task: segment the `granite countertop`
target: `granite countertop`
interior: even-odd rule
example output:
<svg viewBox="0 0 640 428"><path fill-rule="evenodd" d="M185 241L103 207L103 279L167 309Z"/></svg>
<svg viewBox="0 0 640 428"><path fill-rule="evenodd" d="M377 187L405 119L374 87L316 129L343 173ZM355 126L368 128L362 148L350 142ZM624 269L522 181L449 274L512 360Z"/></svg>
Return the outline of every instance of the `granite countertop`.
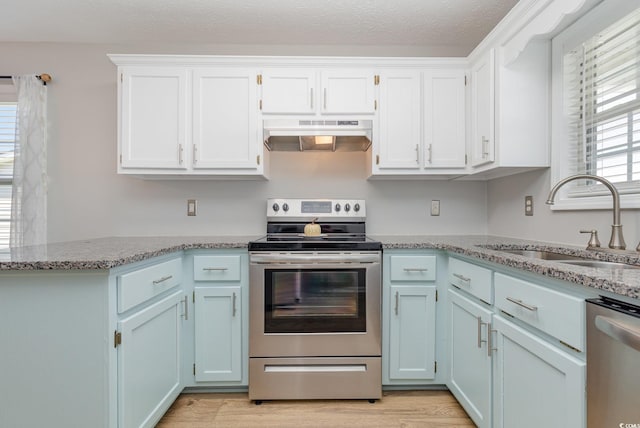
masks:
<svg viewBox="0 0 640 428"><path fill-rule="evenodd" d="M585 256L592 259L640 265L640 254L633 251L599 250L586 250L581 247L484 235L462 235L446 236L440 235L414 236L390 235L370 237L382 242L384 249L436 249L464 255L561 280L579 284L596 289L606 290L624 296L640 299L640 269L626 269L594 268L564 264L548 260L535 259L503 252L499 249L523 249L546 250L571 255ZM0 253L0 271L19 270L90 270L108 269L178 251L193 249L246 249L249 242L260 236L237 236L177 237L115 237L56 243L46 245L14 248Z"/></svg>
<svg viewBox="0 0 640 428"><path fill-rule="evenodd" d="M607 248L587 250L583 247L493 236L478 235L460 236L397 236L371 236L383 243L383 249L437 249L464 255L557 279L579 284L596 289L604 290L632 298L640 299L640 269L627 269L595 268L565 264L556 261L539 259L507 253L500 251L510 249L543 250L570 255L582 256L590 259L623 263L640 266L640 253L633 251L612 250Z"/></svg>
<svg viewBox="0 0 640 428"><path fill-rule="evenodd" d="M248 242L259 238L259 236L212 236L208 237L114 237L55 243L44 245L20 247L0 251L0 271L7 270L79 270L108 269L127 264L178 251L193 249L218 249L247 248Z"/></svg>

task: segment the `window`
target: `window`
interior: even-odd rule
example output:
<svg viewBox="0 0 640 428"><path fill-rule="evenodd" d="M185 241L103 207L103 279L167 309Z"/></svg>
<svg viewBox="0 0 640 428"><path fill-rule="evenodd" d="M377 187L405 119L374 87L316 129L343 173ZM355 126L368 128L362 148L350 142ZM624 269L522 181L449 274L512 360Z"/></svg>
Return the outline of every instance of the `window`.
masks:
<svg viewBox="0 0 640 428"><path fill-rule="evenodd" d="M562 148L554 150L554 170L552 176L554 182L569 175L583 173L601 176L611 181L626 198L625 207L640 206L640 8L632 11L619 10L614 1L610 1L595 9L555 39L553 43L554 54L554 120L558 129L554 130L553 144ZM561 198L569 208L601 208L598 199L610 198L608 191L598 182L575 181L568 186ZM558 100L558 90L562 99Z"/></svg>
<svg viewBox="0 0 640 428"><path fill-rule="evenodd" d="M16 117L17 107L16 103L0 102L0 248L8 248L9 244L10 223L11 213L11 198L13 169L14 149L16 137Z"/></svg>

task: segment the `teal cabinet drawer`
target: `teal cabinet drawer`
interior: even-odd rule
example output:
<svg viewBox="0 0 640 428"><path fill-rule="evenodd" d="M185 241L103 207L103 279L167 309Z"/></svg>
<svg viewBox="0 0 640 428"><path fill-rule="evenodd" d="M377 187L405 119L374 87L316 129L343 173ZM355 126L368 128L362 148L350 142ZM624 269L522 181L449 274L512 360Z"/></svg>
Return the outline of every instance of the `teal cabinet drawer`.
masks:
<svg viewBox="0 0 640 428"><path fill-rule="evenodd" d="M474 264L454 258L449 258L449 263L448 276L449 283L471 294L489 304L493 303L492 282L492 271Z"/></svg>
<svg viewBox="0 0 640 428"><path fill-rule="evenodd" d="M121 313L166 291L181 284L182 280L182 258L178 258L160 263L128 273L117 276L118 300L118 312Z"/></svg>
<svg viewBox="0 0 640 428"><path fill-rule="evenodd" d="M194 281L212 281L216 282L223 281L240 281L241 277L241 255L203 255L201 256L194 256Z"/></svg>
<svg viewBox="0 0 640 428"><path fill-rule="evenodd" d="M540 286L530 282L496 272L495 277L495 306L507 313L581 351L585 351L585 299L566 294L547 287Z"/></svg>
<svg viewBox="0 0 640 428"><path fill-rule="evenodd" d="M390 277L391 281L436 281L436 256L416 255L392 255L390 258Z"/></svg>

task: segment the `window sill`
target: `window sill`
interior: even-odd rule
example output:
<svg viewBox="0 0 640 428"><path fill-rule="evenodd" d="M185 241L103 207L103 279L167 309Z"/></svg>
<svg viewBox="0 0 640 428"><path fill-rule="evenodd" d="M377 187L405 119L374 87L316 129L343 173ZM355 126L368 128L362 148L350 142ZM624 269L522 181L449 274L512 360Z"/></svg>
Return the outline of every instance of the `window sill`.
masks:
<svg viewBox="0 0 640 428"><path fill-rule="evenodd" d="M553 211L586 210L595 210L612 209L613 205L611 194L607 195L581 198L570 198L559 196L555 198L555 203L549 207ZM620 195L621 209L636 209L640 208L640 194L628 194L624 195Z"/></svg>

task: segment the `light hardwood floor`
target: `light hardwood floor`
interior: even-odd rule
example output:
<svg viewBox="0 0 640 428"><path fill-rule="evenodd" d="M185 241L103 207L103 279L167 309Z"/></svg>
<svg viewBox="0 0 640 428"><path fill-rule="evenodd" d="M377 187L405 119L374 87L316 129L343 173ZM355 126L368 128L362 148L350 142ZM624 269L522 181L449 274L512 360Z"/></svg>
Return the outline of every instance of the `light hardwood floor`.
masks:
<svg viewBox="0 0 640 428"><path fill-rule="evenodd" d="M156 427L162 428L188 428L220 427L241 428L258 427L262 428L345 427L354 428L361 427L372 428L459 427L471 427L475 426L453 397L448 391L385 391L382 399L372 404L365 400L322 400L292 401L266 401L259 406L249 401L246 393L226 394L182 394L171 407Z"/></svg>

